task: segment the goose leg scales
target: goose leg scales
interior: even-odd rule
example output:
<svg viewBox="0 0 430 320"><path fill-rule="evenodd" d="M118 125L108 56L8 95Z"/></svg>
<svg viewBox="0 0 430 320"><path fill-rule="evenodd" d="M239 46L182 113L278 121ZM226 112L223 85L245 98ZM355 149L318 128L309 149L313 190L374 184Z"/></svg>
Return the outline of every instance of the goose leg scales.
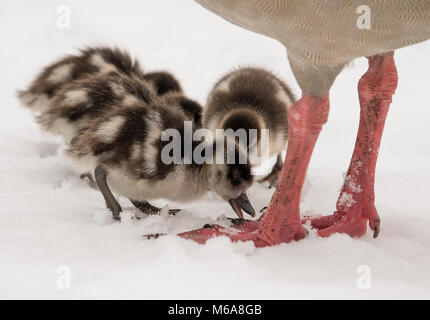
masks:
<svg viewBox="0 0 430 320"><path fill-rule="evenodd" d="M122 211L122 209L120 205L115 198L110 190L106 180L107 174L106 170L101 166L97 166L94 171L94 175L96 180L96 182L105 200L106 204L106 205L112 212L113 218L116 220L120 220L120 214Z"/></svg>
<svg viewBox="0 0 430 320"><path fill-rule="evenodd" d="M369 57L369 69L360 80L358 87L361 111L359 128L355 147L348 172L336 206L336 212L332 215L311 220L311 225L319 230L318 234L323 237L327 237L334 233L345 233L351 236L361 236L365 234L367 221L374 234L374 239L378 236L380 229L380 219L374 205L375 196L374 191L375 170L378 153L386 118L392 98L397 86L398 76L392 52L388 54Z"/></svg>

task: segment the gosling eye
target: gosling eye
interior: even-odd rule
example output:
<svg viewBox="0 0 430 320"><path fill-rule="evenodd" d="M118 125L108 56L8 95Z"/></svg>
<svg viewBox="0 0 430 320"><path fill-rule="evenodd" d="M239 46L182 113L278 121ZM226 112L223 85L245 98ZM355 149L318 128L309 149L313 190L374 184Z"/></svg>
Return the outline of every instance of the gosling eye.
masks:
<svg viewBox="0 0 430 320"><path fill-rule="evenodd" d="M231 184L236 187L240 185L241 184L241 180L236 178L235 178L231 180Z"/></svg>

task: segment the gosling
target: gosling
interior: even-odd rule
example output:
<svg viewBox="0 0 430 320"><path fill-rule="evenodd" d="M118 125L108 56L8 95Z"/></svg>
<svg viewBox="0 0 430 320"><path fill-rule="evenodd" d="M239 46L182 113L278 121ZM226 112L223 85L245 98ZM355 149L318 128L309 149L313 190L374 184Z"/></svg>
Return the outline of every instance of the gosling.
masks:
<svg viewBox="0 0 430 320"><path fill-rule="evenodd" d="M22 103L29 108L35 113L42 113L56 107L52 102L56 94L65 84L90 76L100 74L121 73L133 77L144 79L144 75L139 63L137 60L133 60L128 53L117 48L99 47L90 47L80 50L78 55L69 55L48 66L36 77L27 90L18 91L18 96Z"/></svg>
<svg viewBox="0 0 430 320"><path fill-rule="evenodd" d="M57 108L55 97L64 86L74 81L97 75L103 75L120 74L128 76L134 79L147 81L159 96L166 96L167 102L180 107L190 120L195 121L196 125L201 126L201 121L202 107L197 102L186 97L178 80L170 73L166 71L158 71L145 74L142 69L137 59L132 59L129 53L118 48L100 47L89 47L81 50L78 55L69 55L48 66L36 77L27 90L18 91L18 96L23 105L27 106L36 114L41 114Z"/></svg>
<svg viewBox="0 0 430 320"><path fill-rule="evenodd" d="M96 183L115 219L119 219L121 208L110 190L109 185L113 185L114 192L129 198L132 203L144 213L151 214L159 212L159 208L153 206L147 201L156 198L163 198L180 201L190 201L198 198L208 191L213 190L230 203L237 215L243 217L242 209L253 216L255 213L245 193L252 181L250 165L177 164L164 165L161 159L162 142L161 135L164 130L175 128L180 132L184 133L184 121L188 120L180 106L167 104L147 81L129 77L118 73L110 73L86 77L64 85L53 98L54 108L39 115L36 120L43 130L62 136L68 145L67 152L79 174L93 172ZM175 213L179 210L172 210L168 213Z"/></svg>
<svg viewBox="0 0 430 320"><path fill-rule="evenodd" d="M252 183L251 167L248 160L244 163L220 164L205 162L198 164L193 161L183 161L187 156L184 152L184 124L187 119L183 113L163 103L162 100L147 104L137 99L131 103L112 109L101 117L97 117L87 122L87 126L75 137L66 152L78 172L93 172L98 186L106 202L108 208L112 211L114 219L120 220L121 208L112 192L131 199L134 205L146 213L154 213L154 207L148 204L148 200L159 198L184 202L196 200L209 191L214 191L231 205L235 213L243 219L242 209L254 217L255 212L246 195L246 191ZM181 148L176 162L164 160L169 159L170 152L165 152L169 141L163 138L167 129L177 131L181 140L175 144ZM236 160L247 153L234 143ZM219 152L218 144L213 142L212 147L215 153ZM197 150L198 144L192 143L191 155Z"/></svg>
<svg viewBox="0 0 430 320"><path fill-rule="evenodd" d="M215 134L216 129L231 130L245 129L247 136L247 142L248 152L252 144L261 150L267 146L261 146L261 129L269 129L269 156L277 155L277 160L270 173L258 182L268 182L270 187L277 185L278 177L283 165L282 154L286 146L288 137L288 129L287 110L296 100L292 92L284 82L270 72L260 68L247 67L238 69L227 74L218 81L209 95L206 107L203 113L203 126ZM251 129L257 129L257 141L253 141L249 133Z"/></svg>

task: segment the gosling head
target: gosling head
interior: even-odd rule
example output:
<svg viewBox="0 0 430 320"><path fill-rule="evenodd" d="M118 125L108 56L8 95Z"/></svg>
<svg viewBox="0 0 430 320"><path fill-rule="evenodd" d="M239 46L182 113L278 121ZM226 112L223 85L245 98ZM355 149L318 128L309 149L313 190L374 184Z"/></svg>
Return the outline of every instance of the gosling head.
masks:
<svg viewBox="0 0 430 320"><path fill-rule="evenodd" d="M214 157L214 163L211 167L212 173L212 188L221 198L229 202L232 208L239 218L243 219L243 214L242 210L252 216L255 216L255 211L250 202L246 193L247 189L252 185L253 179L251 171L251 165L246 150L235 143L228 144L225 139L224 143L215 144L214 148L218 157ZM225 148L220 148L223 144ZM220 161L222 159L225 161Z"/></svg>

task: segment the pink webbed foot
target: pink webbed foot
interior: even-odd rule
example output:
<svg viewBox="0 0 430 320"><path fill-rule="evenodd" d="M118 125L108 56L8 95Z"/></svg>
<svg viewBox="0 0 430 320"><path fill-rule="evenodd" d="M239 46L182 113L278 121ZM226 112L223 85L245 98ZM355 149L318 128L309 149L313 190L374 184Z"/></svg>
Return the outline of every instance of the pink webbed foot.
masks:
<svg viewBox="0 0 430 320"><path fill-rule="evenodd" d="M373 236L375 239L379 235L380 229L380 219L374 206L361 206L357 202L357 205L343 211L337 211L332 215L325 216L311 219L311 226L318 230L318 235L322 237L328 237L335 233L342 233L350 235L352 237L362 237L366 232L368 222L371 230L373 230Z"/></svg>
<svg viewBox="0 0 430 320"><path fill-rule="evenodd" d="M275 243L263 235L260 229L261 221L243 221L237 224L227 227L216 225L208 225L204 228L182 233L178 235L184 238L193 240L201 244L205 244L207 240L217 237L224 236L228 237L232 242L245 241L253 241L256 247L264 247L279 244ZM306 229L301 226L298 226L298 230L288 238L280 242L288 242L294 240L298 241L306 237L308 233Z"/></svg>

